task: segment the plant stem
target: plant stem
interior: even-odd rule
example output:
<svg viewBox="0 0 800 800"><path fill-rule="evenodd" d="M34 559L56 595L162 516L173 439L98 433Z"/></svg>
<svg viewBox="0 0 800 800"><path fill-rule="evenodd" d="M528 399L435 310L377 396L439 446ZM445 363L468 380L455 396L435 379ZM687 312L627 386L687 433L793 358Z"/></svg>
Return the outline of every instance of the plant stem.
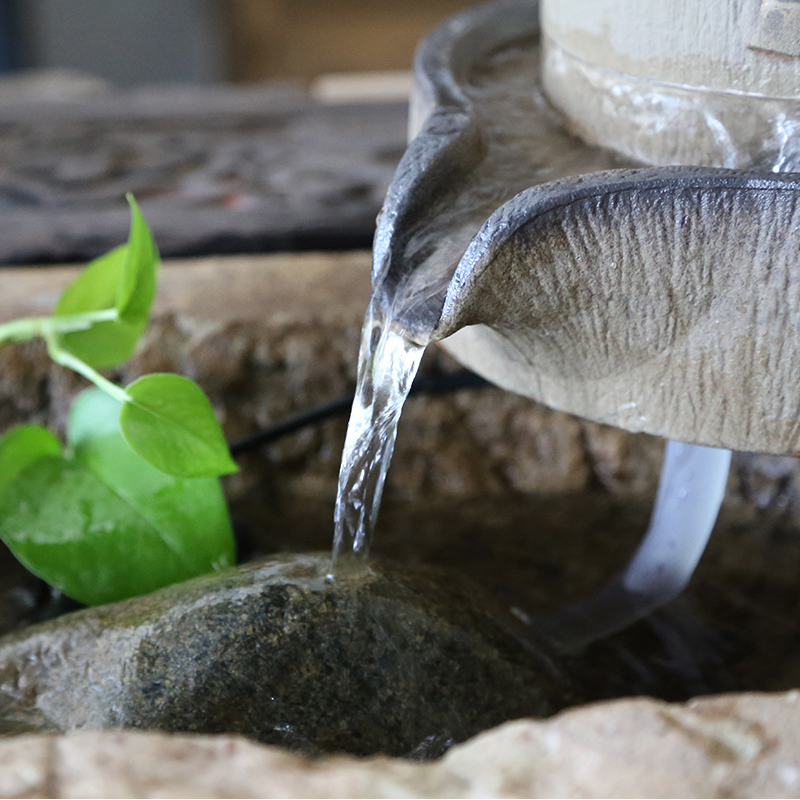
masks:
<svg viewBox="0 0 800 800"><path fill-rule="evenodd" d="M68 333L89 329L94 323L109 321L117 321L120 315L117 308L107 308L94 311L65 315L54 315L50 317L43 318L43 327L58 333Z"/></svg>
<svg viewBox="0 0 800 800"><path fill-rule="evenodd" d="M63 333L75 332L88 329L97 322L114 321L118 319L118 312L116 308L112 308L70 315L24 318L5 323L0 325L0 344L6 341L26 341L41 336L46 337L46 332Z"/></svg>
<svg viewBox="0 0 800 800"><path fill-rule="evenodd" d="M47 344L49 354L53 361L61 365L76 371L99 388L117 400L123 403L130 400L129 396L124 390L107 379L81 360L61 347L54 332L50 330L44 330L43 335Z"/></svg>
<svg viewBox="0 0 800 800"><path fill-rule="evenodd" d="M16 320L0 325L0 343L10 340L15 341L26 341L35 338L40 335L41 329L41 323L45 318L25 318Z"/></svg>

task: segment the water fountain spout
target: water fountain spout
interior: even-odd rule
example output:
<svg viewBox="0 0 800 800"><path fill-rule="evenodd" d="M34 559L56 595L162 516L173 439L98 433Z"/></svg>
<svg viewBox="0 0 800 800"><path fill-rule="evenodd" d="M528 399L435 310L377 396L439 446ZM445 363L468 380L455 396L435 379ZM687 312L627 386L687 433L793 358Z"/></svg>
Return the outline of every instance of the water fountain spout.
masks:
<svg viewBox="0 0 800 800"><path fill-rule="evenodd" d="M390 189L376 235L373 273L374 299L394 326L420 346L437 339L462 363L499 386L588 419L669 438L656 508L645 540L623 576L600 595L555 617L545 627L566 646L582 644L627 624L678 593L692 573L713 526L724 491L732 449L791 455L800 450L800 274L795 263L800 244L800 183L791 146L746 139L754 131L717 113L727 101L740 108L742 95L689 97L690 86L675 87L683 106L659 146L635 118L617 119L624 101L604 119L595 145L572 135L588 126L583 114L576 124L552 106L544 86L554 85L553 99L568 110L576 100L560 71L568 52L547 35L542 79L538 4L532 0L502 0L470 11L445 24L423 44L417 56L411 142ZM800 117L800 101L758 98L758 136L767 137ZM726 131L736 153L752 153L732 161L738 169L722 169L715 148ZM711 109L705 125L685 132L676 122L696 112L699 105ZM578 92L588 97L601 68L584 70ZM675 166L675 159L691 149L694 135L699 166ZM550 13L556 37L571 26L562 13ZM640 159L658 151L665 166L643 166ZM722 4L756 6L756 0L714 0ZM616 97L608 80L595 88ZM765 65L762 74L775 79L775 64ZM612 15L615 4L603 1L596 5ZM625 129L616 151L611 133ZM659 84L658 107L669 92ZM594 108L606 107L593 95Z"/></svg>

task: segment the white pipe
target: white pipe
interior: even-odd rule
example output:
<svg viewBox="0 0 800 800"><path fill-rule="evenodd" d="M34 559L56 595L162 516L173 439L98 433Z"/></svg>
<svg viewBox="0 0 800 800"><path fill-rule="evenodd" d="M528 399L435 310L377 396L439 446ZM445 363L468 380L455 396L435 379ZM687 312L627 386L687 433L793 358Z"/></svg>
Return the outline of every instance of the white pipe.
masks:
<svg viewBox="0 0 800 800"><path fill-rule="evenodd" d="M643 540L621 579L625 589L642 597L651 598L655 607L676 596L684 589L695 569L705 548L716 520L724 495L731 459L731 451L670 441L667 444L656 501L648 529Z"/></svg>
<svg viewBox="0 0 800 800"><path fill-rule="evenodd" d="M537 630L563 650L574 651L626 627L678 595L688 583L702 555L714 526L724 494L731 460L731 451L670 441L667 446L655 505L645 537L621 576L589 598L560 609L533 623Z"/></svg>

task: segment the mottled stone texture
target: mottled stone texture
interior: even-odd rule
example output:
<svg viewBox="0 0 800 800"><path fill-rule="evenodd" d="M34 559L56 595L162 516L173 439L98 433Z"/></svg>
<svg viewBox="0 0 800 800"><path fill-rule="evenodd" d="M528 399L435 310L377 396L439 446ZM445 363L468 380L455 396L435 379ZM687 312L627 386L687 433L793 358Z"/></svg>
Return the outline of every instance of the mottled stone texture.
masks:
<svg viewBox="0 0 800 800"><path fill-rule="evenodd" d="M643 431L685 442L784 455L800 452L800 387L793 364L800 353L792 349L800 331L794 311L800 303L800 283L796 278L794 235L800 227L800 183L794 175L763 175L684 167L600 172L530 188L500 207L486 223L480 248L471 249L459 263L448 289L438 330L443 337L455 334L448 346L457 358L497 384L566 411L633 431Z"/></svg>
<svg viewBox="0 0 800 800"><path fill-rule="evenodd" d="M164 268L152 325L138 354L117 375L126 382L149 370L180 371L197 380L210 394L230 439L353 390L361 321L369 295L369 253L355 252L341 254L221 258L172 263ZM402 419L395 458L387 483L386 498L453 501L573 492L599 488L617 495L649 495L655 491L663 445L661 440L583 421L498 389L463 391L455 395L411 398ZM243 472L227 481L228 495L236 502L275 509L290 506L300 499L330 504L333 500L346 421L345 416L299 432L242 460ZM49 363L40 344L28 344L0 350L0 430L31 419L62 429L71 397L84 385L78 377ZM789 458L740 457L735 464L728 499L744 499L752 507L769 507L777 497L784 506L795 507L797 463ZM72 268L0 271L1 320L47 311L76 270ZM422 374L449 372L459 367L437 347L431 347L423 363Z"/></svg>
<svg viewBox="0 0 800 800"><path fill-rule="evenodd" d="M362 755L377 753L423 757L437 756L450 745L511 718L548 716L576 699L556 670L531 647L524 648L512 634L513 617L497 609L474 584L426 569L394 569L380 562L339 572L336 582L327 580L328 554L276 558L201 578L121 603L78 612L0 639L0 731L5 732L115 728L137 728L206 733L238 732L258 740L309 753L344 751Z"/></svg>
<svg viewBox="0 0 800 800"><path fill-rule="evenodd" d="M557 797L574 798L639 797L796 797L800 788L800 758L796 735L800 714L797 692L780 695L748 695L704 699L685 705L670 705L649 700L627 700L569 711L545 722L521 721L506 724L454 749L440 762L420 765L384 757L362 760L341 756L312 761L302 756L247 741L239 737L175 736L153 733L86 733L69 736L22 736L0 742L0 796L7 797L413 797Z"/></svg>

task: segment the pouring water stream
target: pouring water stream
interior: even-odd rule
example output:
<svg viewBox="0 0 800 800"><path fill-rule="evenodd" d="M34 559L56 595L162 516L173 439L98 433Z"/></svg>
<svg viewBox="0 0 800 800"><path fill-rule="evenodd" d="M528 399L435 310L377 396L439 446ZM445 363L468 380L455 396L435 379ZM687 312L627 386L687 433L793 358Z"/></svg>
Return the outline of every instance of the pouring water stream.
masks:
<svg viewBox="0 0 800 800"><path fill-rule="evenodd" d="M348 426L340 472L335 515L335 536L331 568L333 575L339 555L347 553L366 556L369 551L386 476L392 456L401 412L419 365L425 346L412 341L386 316L378 300L373 299L368 310L363 329L356 391Z"/></svg>
<svg viewBox="0 0 800 800"><path fill-rule="evenodd" d="M532 78L539 70L538 47L510 47L492 57L471 78L466 88L481 119L488 152L467 183L431 209L430 218L408 237L404 278L395 286L375 285L363 328L355 398L348 427L339 476L331 578L345 555L367 557L402 410L426 345L430 342L453 271L466 247L495 208L525 188L562 177L631 164L608 151L588 147L564 134L563 121L550 107L540 91L531 92ZM655 507L643 542L623 574L596 595L533 623L540 632L565 649L575 649L624 627L678 594L690 579L713 528L723 496L730 463L730 451L668 441ZM490 89L502 84L504 91L495 97ZM402 320L414 319L413 332ZM536 138L536 153L529 145Z"/></svg>

